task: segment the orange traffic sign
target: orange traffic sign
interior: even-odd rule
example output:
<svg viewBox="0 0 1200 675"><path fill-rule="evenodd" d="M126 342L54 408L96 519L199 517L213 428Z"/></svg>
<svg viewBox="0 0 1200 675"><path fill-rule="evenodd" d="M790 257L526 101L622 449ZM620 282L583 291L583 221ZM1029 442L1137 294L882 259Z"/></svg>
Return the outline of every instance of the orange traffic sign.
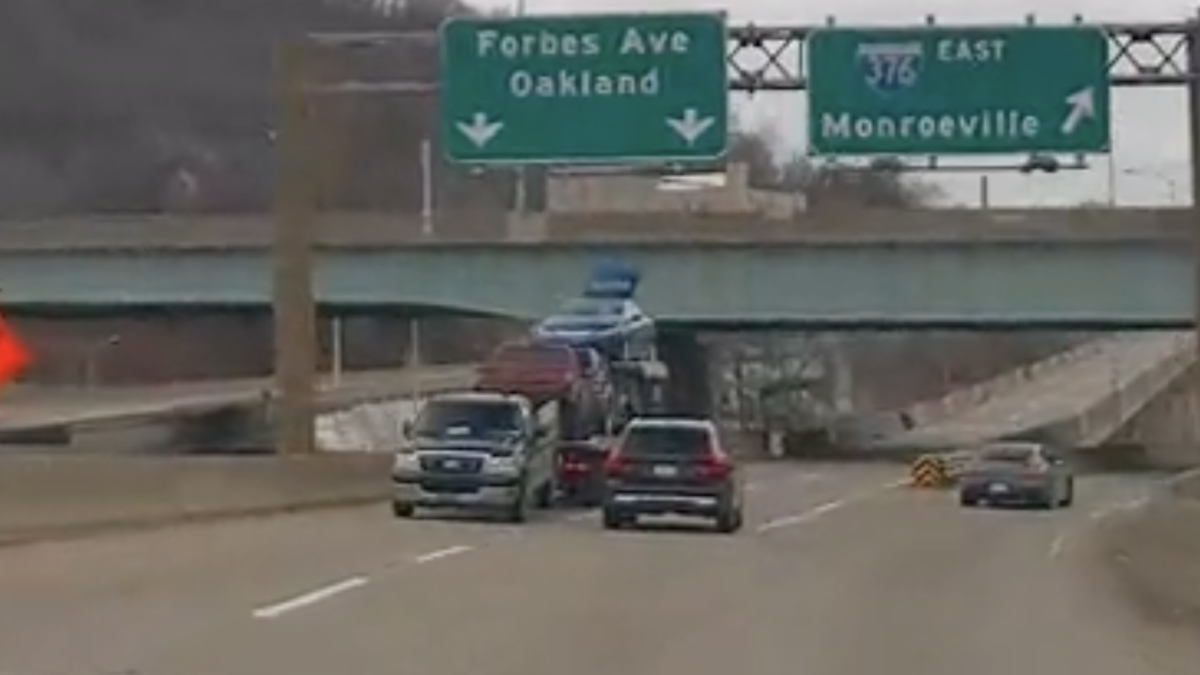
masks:
<svg viewBox="0 0 1200 675"><path fill-rule="evenodd" d="M5 321L0 316L0 387L8 384L32 361L29 352L17 336L9 327Z"/></svg>

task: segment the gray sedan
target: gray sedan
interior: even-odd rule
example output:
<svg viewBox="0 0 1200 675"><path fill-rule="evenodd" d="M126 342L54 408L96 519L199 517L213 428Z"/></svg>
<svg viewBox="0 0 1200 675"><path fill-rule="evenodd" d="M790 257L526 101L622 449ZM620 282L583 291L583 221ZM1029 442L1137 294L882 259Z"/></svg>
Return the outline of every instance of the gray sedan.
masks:
<svg viewBox="0 0 1200 675"><path fill-rule="evenodd" d="M974 506L978 504L1022 506L1026 505L1049 509L1070 506L1074 500L1074 475L1063 459L1050 448L1041 443L1023 442L1006 442L985 446L963 472L959 482L959 501L964 506Z"/></svg>

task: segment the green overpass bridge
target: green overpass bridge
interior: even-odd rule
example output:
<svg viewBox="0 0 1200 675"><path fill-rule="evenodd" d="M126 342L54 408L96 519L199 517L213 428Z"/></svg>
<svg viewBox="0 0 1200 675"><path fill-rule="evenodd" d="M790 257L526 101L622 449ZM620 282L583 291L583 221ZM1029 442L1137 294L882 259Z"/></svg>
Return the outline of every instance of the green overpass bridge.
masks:
<svg viewBox="0 0 1200 675"><path fill-rule="evenodd" d="M349 311L397 311L416 307L530 318L541 316L575 293L594 259L616 255L632 260L644 271L644 307L666 322L719 327L785 326L839 328L1016 326L1020 327L1179 327L1190 325L1194 303L1190 214L1184 210L860 212L790 221L711 217L680 221L671 216L614 219L587 217L540 223L541 230L456 237L453 230L425 240L381 216L328 216L317 233L316 296L322 304ZM5 225L0 252L0 287L8 310L188 307L264 308L271 300L270 222L260 219L113 220Z"/></svg>

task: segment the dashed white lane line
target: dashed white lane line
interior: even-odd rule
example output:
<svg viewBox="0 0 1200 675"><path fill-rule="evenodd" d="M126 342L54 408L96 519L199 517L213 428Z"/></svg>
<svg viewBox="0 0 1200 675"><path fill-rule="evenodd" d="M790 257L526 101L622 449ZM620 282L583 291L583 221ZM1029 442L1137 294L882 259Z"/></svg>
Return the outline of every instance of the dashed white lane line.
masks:
<svg viewBox="0 0 1200 675"><path fill-rule="evenodd" d="M838 500L825 503L803 512L773 519L758 526L755 530L760 534L783 528L806 523L816 519L827 513L831 512L845 506L845 501Z"/></svg>
<svg viewBox="0 0 1200 675"><path fill-rule="evenodd" d="M255 609L252 614L254 618L263 619L274 619L286 614L318 603L363 586L370 582L367 576L357 576L333 583L311 591L274 604Z"/></svg>
<svg viewBox="0 0 1200 675"><path fill-rule="evenodd" d="M252 611L252 617L259 619L275 619L289 613L315 605L364 586L373 581L369 576L361 575L337 581L275 603L257 608ZM413 556L409 561L418 565L430 563L472 551L473 547L465 545L456 545Z"/></svg>
<svg viewBox="0 0 1200 675"><path fill-rule="evenodd" d="M464 545L455 545L416 556L415 561L418 564L425 564L453 556L462 554L473 550L473 547Z"/></svg>
<svg viewBox="0 0 1200 675"><path fill-rule="evenodd" d="M1052 542L1049 551L1049 558L1056 559L1060 557L1066 548L1068 540L1068 535L1065 533L1059 533Z"/></svg>
<svg viewBox="0 0 1200 675"><path fill-rule="evenodd" d="M866 500L885 492L907 486L911 482L909 478L903 477L881 484L876 488L849 495L841 499L830 501L798 513L772 519L758 526L755 532L762 534L776 530L812 522L829 513L842 508L850 504Z"/></svg>

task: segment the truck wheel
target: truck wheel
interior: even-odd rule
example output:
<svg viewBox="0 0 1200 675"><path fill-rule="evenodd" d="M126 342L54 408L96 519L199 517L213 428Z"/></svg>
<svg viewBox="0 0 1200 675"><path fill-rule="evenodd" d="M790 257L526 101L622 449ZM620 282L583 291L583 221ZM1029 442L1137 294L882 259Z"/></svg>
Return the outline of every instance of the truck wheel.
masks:
<svg viewBox="0 0 1200 675"><path fill-rule="evenodd" d="M716 519L716 528L718 532L725 534L731 534L735 533L741 529L743 522L743 517L741 511L732 508L719 513Z"/></svg>
<svg viewBox="0 0 1200 675"><path fill-rule="evenodd" d="M553 507L555 491L553 481L548 480L539 487L536 492L535 501L537 508L542 509L549 509Z"/></svg>
<svg viewBox="0 0 1200 675"><path fill-rule="evenodd" d="M413 504L400 502L392 502L392 513L395 518L412 518L415 514L415 508Z"/></svg>
<svg viewBox="0 0 1200 675"><path fill-rule="evenodd" d="M1071 507L1074 502L1074 480L1068 480L1066 492L1061 503L1061 506L1066 507Z"/></svg>
<svg viewBox="0 0 1200 675"><path fill-rule="evenodd" d="M522 484L513 503L509 505L507 515L508 521L516 524L525 523L528 519L528 497L526 488Z"/></svg>

